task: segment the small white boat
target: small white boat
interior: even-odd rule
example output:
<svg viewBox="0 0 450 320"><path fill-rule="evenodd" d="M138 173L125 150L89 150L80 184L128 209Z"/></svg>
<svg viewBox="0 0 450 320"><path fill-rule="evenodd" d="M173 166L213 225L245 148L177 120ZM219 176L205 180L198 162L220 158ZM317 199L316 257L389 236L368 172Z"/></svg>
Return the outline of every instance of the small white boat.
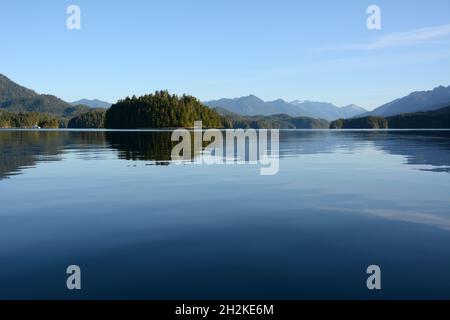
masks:
<svg viewBox="0 0 450 320"><path fill-rule="evenodd" d="M31 128L34 129L41 129L41 127L37 125L35 125Z"/></svg>

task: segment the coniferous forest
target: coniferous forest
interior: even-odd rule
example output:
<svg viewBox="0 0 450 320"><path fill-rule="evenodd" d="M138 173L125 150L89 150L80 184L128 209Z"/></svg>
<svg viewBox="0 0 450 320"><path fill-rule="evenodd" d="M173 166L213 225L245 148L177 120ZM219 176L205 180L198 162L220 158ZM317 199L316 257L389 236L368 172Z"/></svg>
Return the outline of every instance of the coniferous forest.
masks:
<svg viewBox="0 0 450 320"><path fill-rule="evenodd" d="M187 95L180 96L170 94L166 91L157 91L153 94L145 95L138 98L134 96L117 102L106 112L105 127L113 129L161 128L182 127L192 127L195 121L202 121L204 127L208 127L223 128L222 118L218 113L202 104L198 99Z"/></svg>
<svg viewBox="0 0 450 320"><path fill-rule="evenodd" d="M105 128L105 118L106 110L93 110L86 113L83 113L70 119L67 126L69 128Z"/></svg>

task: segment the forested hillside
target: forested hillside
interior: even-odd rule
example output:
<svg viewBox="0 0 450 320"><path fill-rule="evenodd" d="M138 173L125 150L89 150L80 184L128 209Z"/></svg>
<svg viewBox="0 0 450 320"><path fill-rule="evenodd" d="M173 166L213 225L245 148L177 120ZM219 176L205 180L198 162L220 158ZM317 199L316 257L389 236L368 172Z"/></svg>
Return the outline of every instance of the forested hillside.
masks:
<svg viewBox="0 0 450 320"><path fill-rule="evenodd" d="M380 128L403 129L446 129L450 128L450 106L438 110L425 112L407 113L385 118L372 116L352 119L342 119L334 121L330 124L330 129L376 129Z"/></svg>
<svg viewBox="0 0 450 320"><path fill-rule="evenodd" d="M0 74L0 109L12 112L37 112L59 117L70 118L76 115L89 110L89 107L85 106L73 106L62 100L52 95L43 94L39 94L34 91L19 85L12 81L4 75Z"/></svg>

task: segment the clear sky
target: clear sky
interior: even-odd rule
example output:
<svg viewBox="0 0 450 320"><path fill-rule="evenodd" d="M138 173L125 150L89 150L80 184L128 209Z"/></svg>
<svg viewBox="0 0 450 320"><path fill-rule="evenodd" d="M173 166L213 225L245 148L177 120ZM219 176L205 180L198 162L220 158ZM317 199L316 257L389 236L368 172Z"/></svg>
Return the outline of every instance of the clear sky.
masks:
<svg viewBox="0 0 450 320"><path fill-rule="evenodd" d="M130 0L126 1L74 0L34 1L17 0L0 2L0 72L17 82L40 93L50 93L69 101L85 98L96 98L112 102L131 94L139 95L163 88L178 94L187 93L205 100L254 94L266 100L278 98L323 101L343 105L354 103L370 109L416 90L427 90L439 85L450 85L450 0L370 0L317 0L313 1L215 0L146 1ZM81 30L66 29L67 8L71 3L81 7ZM374 3L381 8L381 30L368 30L366 8Z"/></svg>

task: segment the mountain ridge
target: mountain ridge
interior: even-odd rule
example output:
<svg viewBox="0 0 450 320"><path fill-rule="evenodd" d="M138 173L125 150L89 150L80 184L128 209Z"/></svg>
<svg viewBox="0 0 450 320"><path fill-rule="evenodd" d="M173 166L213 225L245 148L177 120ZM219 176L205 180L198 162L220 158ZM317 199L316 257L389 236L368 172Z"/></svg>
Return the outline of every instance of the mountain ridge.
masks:
<svg viewBox="0 0 450 320"><path fill-rule="evenodd" d="M375 116L382 116L384 117L406 113L432 111L450 105L450 85L446 87L441 85L431 90L421 91L415 91L403 97L391 101L371 111L361 115L362 116L366 116L370 115Z"/></svg>
<svg viewBox="0 0 450 320"><path fill-rule="evenodd" d="M53 95L47 94L40 94L16 83L4 75L0 73L0 109L12 112L36 112L55 115L61 117L70 117L88 110L88 107L84 106L74 106Z"/></svg>
<svg viewBox="0 0 450 320"><path fill-rule="evenodd" d="M278 99L271 101L265 101L252 94L251 95L235 98L224 98L217 100L206 101L203 103L212 108L220 108L225 109L231 112L246 116L267 116L279 114L285 114L294 117L309 117L323 119L330 121L345 117L353 117L368 111L355 105L350 105L343 107L339 107L331 103L323 102L318 102L306 100L296 100L289 102L282 99Z"/></svg>

